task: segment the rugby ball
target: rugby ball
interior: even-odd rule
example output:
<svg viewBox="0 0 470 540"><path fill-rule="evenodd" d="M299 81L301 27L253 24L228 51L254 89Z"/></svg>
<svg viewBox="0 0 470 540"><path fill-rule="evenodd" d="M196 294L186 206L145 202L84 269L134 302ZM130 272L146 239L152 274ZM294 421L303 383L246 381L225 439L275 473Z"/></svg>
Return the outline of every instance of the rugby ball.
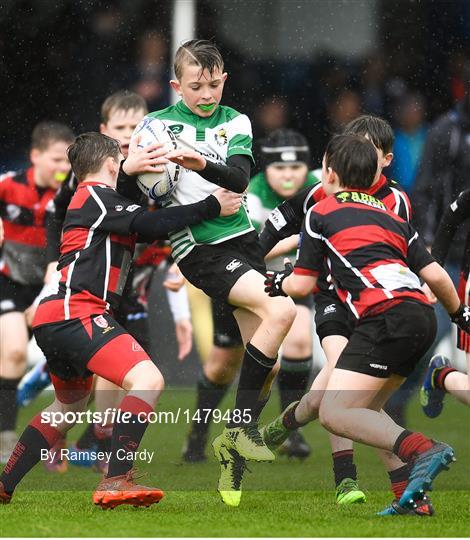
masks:
<svg viewBox="0 0 470 540"><path fill-rule="evenodd" d="M137 177L137 183L142 192L151 199L163 203L169 200L178 180L180 173L180 166L171 162L164 166L164 171L160 173L148 173L142 174ZM177 148L177 141L175 136L171 130L159 119L152 118L147 116L136 126L131 139L141 136L137 145L140 149L159 142L164 144L164 147L169 151Z"/></svg>

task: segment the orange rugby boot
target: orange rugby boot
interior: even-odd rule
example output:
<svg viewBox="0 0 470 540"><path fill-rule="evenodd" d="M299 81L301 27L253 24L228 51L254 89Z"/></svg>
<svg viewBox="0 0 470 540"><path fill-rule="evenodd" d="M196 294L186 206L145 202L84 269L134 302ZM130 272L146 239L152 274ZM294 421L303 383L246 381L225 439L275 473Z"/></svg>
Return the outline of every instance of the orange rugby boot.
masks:
<svg viewBox="0 0 470 540"><path fill-rule="evenodd" d="M135 483L136 473L136 469L130 469L126 474L102 479L92 496L93 503L105 509L111 509L123 504L148 507L152 504L157 503L164 497L164 492L157 488L143 486Z"/></svg>

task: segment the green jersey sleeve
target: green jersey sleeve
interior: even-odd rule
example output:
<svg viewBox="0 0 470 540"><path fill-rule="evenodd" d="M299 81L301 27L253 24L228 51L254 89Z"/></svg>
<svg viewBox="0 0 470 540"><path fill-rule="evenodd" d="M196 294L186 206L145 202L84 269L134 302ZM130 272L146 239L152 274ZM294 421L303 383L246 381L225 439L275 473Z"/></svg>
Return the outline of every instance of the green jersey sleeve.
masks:
<svg viewBox="0 0 470 540"><path fill-rule="evenodd" d="M230 121L228 128L228 145L227 158L233 155L241 154L249 156L254 162L252 151L252 140L253 140L251 123L249 119L246 115L240 114Z"/></svg>

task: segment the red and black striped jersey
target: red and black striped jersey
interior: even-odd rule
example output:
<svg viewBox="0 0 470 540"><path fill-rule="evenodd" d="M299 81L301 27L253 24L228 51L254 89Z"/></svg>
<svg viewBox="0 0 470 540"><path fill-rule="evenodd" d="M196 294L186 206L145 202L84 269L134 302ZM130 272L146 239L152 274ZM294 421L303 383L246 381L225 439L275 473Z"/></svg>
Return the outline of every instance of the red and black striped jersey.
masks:
<svg viewBox="0 0 470 540"><path fill-rule="evenodd" d="M72 198L65 217L58 269L61 275L56 294L43 299L37 310L33 326L97 314L117 309L129 270L137 236L129 233L132 222L139 213L145 211L142 207L125 198L110 187L97 182L82 182L78 187Z"/></svg>
<svg viewBox="0 0 470 540"><path fill-rule="evenodd" d="M321 182L312 187L308 187L301 190L291 198L285 201L271 213L260 235L260 243L264 254L268 253L280 240L299 233L306 213L315 204L326 198ZM382 174L379 180L366 192L383 201L387 208L404 219L410 222L412 213L409 199L399 184L392 180L389 180Z"/></svg>
<svg viewBox="0 0 470 540"><path fill-rule="evenodd" d="M55 190L48 188L39 188L34 181L34 167L25 171L17 172L10 172L0 176L0 216L3 222L5 239L1 249L0 266L0 272L14 281L24 285L37 285L42 283L47 263L45 254L46 240L46 222L53 219L53 199L55 195Z"/></svg>
<svg viewBox="0 0 470 540"><path fill-rule="evenodd" d="M388 209L409 222L411 221L412 213L411 204L407 195L398 183L392 180L389 180L382 174L378 181L368 189L364 191L382 201ZM303 214L305 215L310 208L314 205L327 197L321 182L311 188L308 194L305 196L303 204Z"/></svg>
<svg viewBox="0 0 470 540"><path fill-rule="evenodd" d="M354 315L358 318L365 315L373 307L380 309L379 304L393 300L401 300L411 298L424 303L429 303L420 288L420 282L417 273L425 266L434 261L416 232L408 222L387 208L384 202L366 192L342 191L332 196L328 197L315 205L308 211L302 230L298 257L294 273L302 275L317 275L322 272L325 259L331 273L337 294L342 301L348 305Z"/></svg>

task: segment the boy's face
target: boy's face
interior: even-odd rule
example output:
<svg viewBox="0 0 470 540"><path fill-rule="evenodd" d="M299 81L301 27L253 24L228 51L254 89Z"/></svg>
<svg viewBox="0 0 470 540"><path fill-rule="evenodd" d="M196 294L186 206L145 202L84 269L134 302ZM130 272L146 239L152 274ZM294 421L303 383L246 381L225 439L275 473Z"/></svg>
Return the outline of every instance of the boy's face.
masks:
<svg viewBox="0 0 470 540"><path fill-rule="evenodd" d="M221 100L225 81L227 77L227 73L222 73L219 68L215 68L212 74L212 76L206 68L201 74L200 66L185 64L183 66L181 79L169 81L172 87L183 100L186 106L195 114L201 117L209 117L213 114Z"/></svg>
<svg viewBox="0 0 470 540"><path fill-rule="evenodd" d="M302 186L305 183L308 170L307 165L303 163L294 163L290 164L278 164L268 165L265 170L267 182L274 191L283 198L287 198L293 196Z"/></svg>
<svg viewBox="0 0 470 540"><path fill-rule="evenodd" d="M119 109L113 109L110 113L108 121L109 122L100 124L100 132L113 138L118 140L120 142L122 154L127 158L129 147L130 138L135 128L145 115L147 113L142 109L131 109L127 110Z"/></svg>
<svg viewBox="0 0 470 540"><path fill-rule="evenodd" d="M38 186L47 188L58 189L60 185L70 170L70 164L66 152L70 143L63 141L54 141L49 144L46 149L42 150L35 148L31 149L30 158L31 162L35 170L35 180Z"/></svg>

